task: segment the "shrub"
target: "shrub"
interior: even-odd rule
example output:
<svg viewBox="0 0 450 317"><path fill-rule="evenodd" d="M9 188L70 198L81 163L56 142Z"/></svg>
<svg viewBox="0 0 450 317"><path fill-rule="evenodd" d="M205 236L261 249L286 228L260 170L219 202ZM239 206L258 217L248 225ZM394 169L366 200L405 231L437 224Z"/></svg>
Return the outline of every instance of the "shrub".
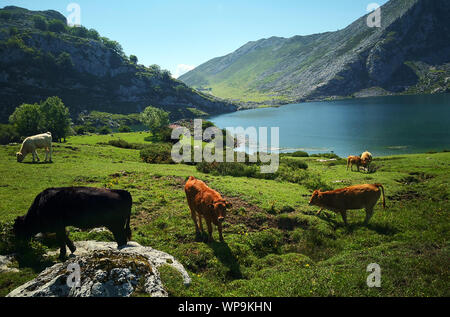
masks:
<svg viewBox="0 0 450 317"><path fill-rule="evenodd" d="M57 33L62 33L66 31L66 26L62 21L58 20L51 20L48 26L48 30Z"/></svg>
<svg viewBox="0 0 450 317"><path fill-rule="evenodd" d="M283 242L283 236L281 232L276 229L271 228L260 232L256 232L251 235L249 239L249 244L254 253L258 256L263 257L271 253L280 253L280 248Z"/></svg>
<svg viewBox="0 0 450 317"><path fill-rule="evenodd" d="M283 159L281 162L281 163L286 165L291 168L296 169L304 169L304 170L308 169L308 166L306 162L298 160L290 159Z"/></svg>
<svg viewBox="0 0 450 317"><path fill-rule="evenodd" d="M86 128L83 126L74 126L73 129L76 135L84 135L86 132Z"/></svg>
<svg viewBox="0 0 450 317"><path fill-rule="evenodd" d="M147 145L134 143L128 143L127 141L120 139L116 140L110 140L107 144L112 146L121 148L130 149L136 149L140 150L144 149Z"/></svg>
<svg viewBox="0 0 450 317"><path fill-rule="evenodd" d="M43 31L46 31L48 27L47 24L46 20L43 17L39 16L34 16L33 19L34 24L35 28L39 29Z"/></svg>
<svg viewBox="0 0 450 317"><path fill-rule="evenodd" d="M204 173L210 173L214 175L220 175L224 176L227 175L237 177L256 177L257 171L257 166L250 166L243 163L233 162L214 162L210 163L206 162L202 162L197 164L197 170Z"/></svg>
<svg viewBox="0 0 450 317"><path fill-rule="evenodd" d="M297 152L289 153L288 156L297 157L309 157L309 154L307 152L301 151L295 151Z"/></svg>
<svg viewBox="0 0 450 317"><path fill-rule="evenodd" d="M121 125L118 130L119 132L124 133L132 132L132 130L129 126L125 125Z"/></svg>
<svg viewBox="0 0 450 317"><path fill-rule="evenodd" d="M143 161L147 163L158 164L170 164L174 163L171 157L171 145L166 143L157 143L153 144L147 145L140 151L140 156Z"/></svg>
<svg viewBox="0 0 450 317"><path fill-rule="evenodd" d="M19 142L21 141L19 133L17 131L13 125L4 124L0 124L0 145L4 145L15 142Z"/></svg>
<svg viewBox="0 0 450 317"><path fill-rule="evenodd" d="M100 134L104 135L112 133L112 132L111 128L107 126L104 126L100 128L99 131Z"/></svg>
<svg viewBox="0 0 450 317"><path fill-rule="evenodd" d="M341 158L337 155L333 153L322 153L318 154L313 154L309 156L314 157L321 157L331 159L337 159Z"/></svg>

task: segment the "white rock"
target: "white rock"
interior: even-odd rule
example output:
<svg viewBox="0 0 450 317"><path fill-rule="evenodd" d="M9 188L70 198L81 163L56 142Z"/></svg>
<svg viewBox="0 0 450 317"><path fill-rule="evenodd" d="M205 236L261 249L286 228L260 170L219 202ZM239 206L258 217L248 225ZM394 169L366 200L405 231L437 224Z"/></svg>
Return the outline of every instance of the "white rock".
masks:
<svg viewBox="0 0 450 317"><path fill-rule="evenodd" d="M83 241L74 243L77 249L74 256L70 257L65 263L59 263L47 268L37 277L9 293L6 297L128 297L141 285L139 291L145 292L154 297L166 297L167 293L164 288L161 281L158 267L165 264L173 267L181 273L185 285L188 286L191 282L189 275L181 264L172 255L154 249L150 247L145 247L135 242L130 242L124 247L117 249L117 244L113 242ZM68 287L67 281L72 272L67 270L68 265L75 262L80 268L80 286ZM59 251L53 251L48 254L54 254Z"/></svg>

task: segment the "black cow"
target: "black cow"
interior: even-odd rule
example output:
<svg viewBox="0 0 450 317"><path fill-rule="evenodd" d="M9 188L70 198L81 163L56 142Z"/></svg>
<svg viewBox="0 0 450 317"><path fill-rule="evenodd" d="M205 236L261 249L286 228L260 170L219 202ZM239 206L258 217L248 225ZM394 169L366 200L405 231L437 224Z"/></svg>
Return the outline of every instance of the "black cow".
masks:
<svg viewBox="0 0 450 317"><path fill-rule="evenodd" d="M38 195L29 209L27 215L16 218L13 230L17 238L28 239L40 232L44 233L49 232L55 233L60 246L60 258L65 258L66 254L66 243L73 254L76 248L72 242L68 237L66 231L66 226L73 226L82 229L89 229L99 227L106 227L112 232L119 247L127 244L127 239L131 241L130 219L132 202L132 198L129 192L124 190L112 190L101 188L79 187L69 187L65 188L50 188L45 190Z"/></svg>

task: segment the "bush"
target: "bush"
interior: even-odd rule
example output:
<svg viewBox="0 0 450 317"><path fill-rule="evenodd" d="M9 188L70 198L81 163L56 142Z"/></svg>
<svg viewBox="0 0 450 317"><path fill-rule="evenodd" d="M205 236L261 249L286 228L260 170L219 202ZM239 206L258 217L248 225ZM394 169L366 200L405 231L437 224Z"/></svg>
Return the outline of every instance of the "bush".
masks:
<svg viewBox="0 0 450 317"><path fill-rule="evenodd" d="M120 139L116 140L110 140L107 144L112 146L121 148L130 149L135 149L140 150L144 149L147 145L134 143L128 143L127 141ZM99 143L102 144L104 143Z"/></svg>
<svg viewBox="0 0 450 317"><path fill-rule="evenodd" d="M112 132L111 128L107 126L104 126L100 128L99 131L100 134L104 135L112 133Z"/></svg>
<svg viewBox="0 0 450 317"><path fill-rule="evenodd" d="M46 20L43 17L39 16L34 16L33 19L34 24L35 28L39 29L43 31L46 31L48 27L47 24Z"/></svg>
<svg viewBox="0 0 450 317"><path fill-rule="evenodd" d="M66 26L62 21L58 20L51 20L48 26L48 30L57 33L62 33L66 31Z"/></svg>
<svg viewBox="0 0 450 317"><path fill-rule="evenodd" d="M21 141L20 136L18 132L13 125L4 124L0 124L0 145L4 145L15 142L19 142Z"/></svg>
<svg viewBox="0 0 450 317"><path fill-rule="evenodd" d="M84 135L86 133L86 129L85 126L74 126L73 129L76 135Z"/></svg>
<svg viewBox="0 0 450 317"><path fill-rule="evenodd" d="M132 130L129 126L125 125L121 125L118 130L119 132L124 133L132 132Z"/></svg>
<svg viewBox="0 0 450 317"><path fill-rule="evenodd" d="M309 156L314 157L320 157L330 159L337 159L341 158L337 155L333 153L322 153L318 154L313 154Z"/></svg>
<svg viewBox="0 0 450 317"><path fill-rule="evenodd" d="M210 173L217 176L220 175L224 176L227 175L237 177L255 177L258 172L257 166L250 166L243 163L233 162L214 162L210 163L206 162L198 163L196 167L198 171L205 173Z"/></svg>
<svg viewBox="0 0 450 317"><path fill-rule="evenodd" d="M140 152L140 156L143 161L147 163L158 164L172 164L174 163L171 157L171 148L172 148L171 144L165 143L154 143L156 144L146 145Z"/></svg>
<svg viewBox="0 0 450 317"><path fill-rule="evenodd" d="M254 253L259 257L263 257L271 253L280 253L280 248L283 242L283 237L282 233L278 230L272 228L267 230L253 233L250 237L249 242L251 248Z"/></svg>
<svg viewBox="0 0 450 317"><path fill-rule="evenodd" d="M308 165L306 162L298 160L290 159L283 159L280 164L284 164L289 167L295 169L304 169L304 170L308 169Z"/></svg>
<svg viewBox="0 0 450 317"><path fill-rule="evenodd" d="M295 151L297 152L289 153L288 156L297 157L309 157L309 154L307 152L301 151Z"/></svg>

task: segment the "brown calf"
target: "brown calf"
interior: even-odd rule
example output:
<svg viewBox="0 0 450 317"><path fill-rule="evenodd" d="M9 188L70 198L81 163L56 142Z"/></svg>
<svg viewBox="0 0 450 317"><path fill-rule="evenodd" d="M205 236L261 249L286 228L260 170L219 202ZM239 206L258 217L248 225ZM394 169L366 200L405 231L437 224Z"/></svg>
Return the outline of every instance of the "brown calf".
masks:
<svg viewBox="0 0 450 317"><path fill-rule="evenodd" d="M354 166L352 165L356 165L358 169L359 172L360 170L360 166L363 165L363 162L359 156L349 156L347 160L347 171L350 165L350 169L353 171L352 167Z"/></svg>
<svg viewBox="0 0 450 317"><path fill-rule="evenodd" d="M191 212L191 216L195 226L197 237L200 236L200 231L203 232L202 217L205 219L208 227L209 241L213 241L212 234L212 223L218 227L220 241L223 241L222 230L222 223L225 217L226 209L232 207L231 203L224 200L220 194L206 185L203 181L199 180L192 176L191 176L185 184L185 190L188 203ZM196 222L198 217L198 223Z"/></svg>
<svg viewBox="0 0 450 317"><path fill-rule="evenodd" d="M345 225L347 225L346 210L359 209L365 208L366 212L366 217L364 223L367 225L373 214L373 210L382 192L383 194L383 208L385 208L385 200L384 189L381 184L364 184L362 185L356 185L331 191L322 192L319 190L314 191L309 204L319 206L321 208L317 214L319 214L323 209L327 209L337 213L341 213Z"/></svg>

